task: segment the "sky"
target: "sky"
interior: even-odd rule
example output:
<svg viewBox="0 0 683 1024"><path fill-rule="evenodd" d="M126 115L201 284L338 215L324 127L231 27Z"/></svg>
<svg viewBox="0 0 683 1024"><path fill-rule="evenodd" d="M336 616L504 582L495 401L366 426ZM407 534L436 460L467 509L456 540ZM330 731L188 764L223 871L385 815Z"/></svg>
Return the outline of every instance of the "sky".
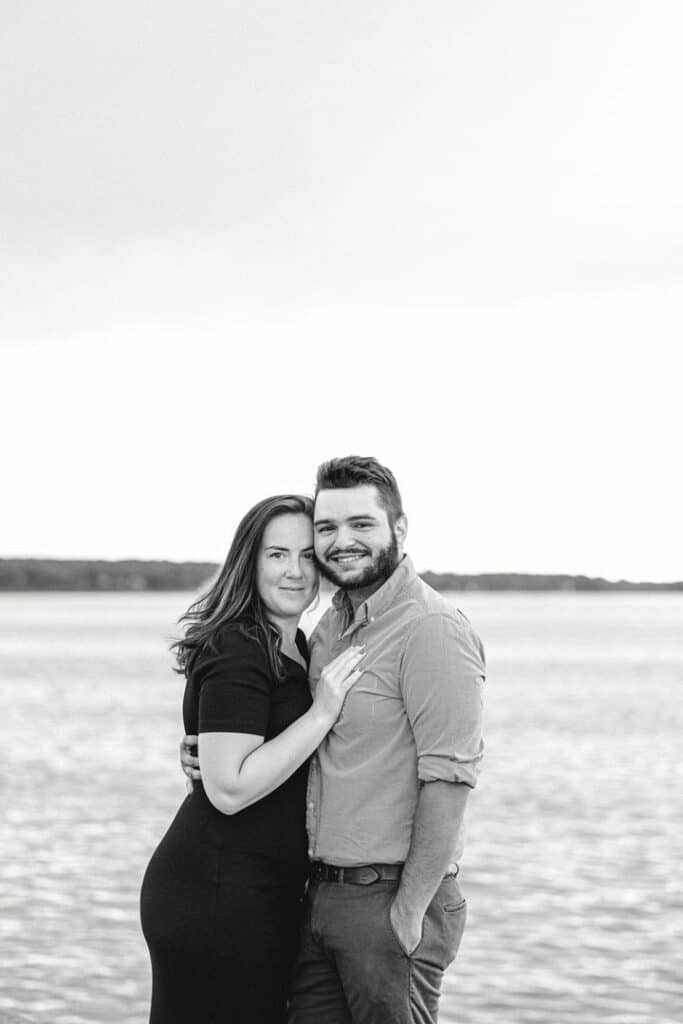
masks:
<svg viewBox="0 0 683 1024"><path fill-rule="evenodd" d="M317 463L336 454L376 455L399 479L410 526L408 549L419 570L466 572L564 572L648 580L683 579L680 472L683 239L683 140L680 129L682 7L675 0L544 2L300 3L72 2L6 2L0 12L0 125L5 143L0 169L0 434L6 488L0 507L0 555L222 560L237 522L251 504L269 493L312 490Z"/></svg>

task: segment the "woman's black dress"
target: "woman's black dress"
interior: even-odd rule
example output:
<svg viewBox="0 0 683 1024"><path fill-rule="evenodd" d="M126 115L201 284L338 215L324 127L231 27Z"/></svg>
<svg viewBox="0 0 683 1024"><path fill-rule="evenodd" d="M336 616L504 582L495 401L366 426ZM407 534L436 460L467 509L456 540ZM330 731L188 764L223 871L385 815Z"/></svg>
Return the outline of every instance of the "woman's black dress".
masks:
<svg viewBox="0 0 683 1024"><path fill-rule="evenodd" d="M308 867L305 810L307 764L266 797L235 815L224 815L212 807L200 782L194 785L148 865L141 891L141 918L152 961L153 985L150 1024L284 1024L287 981L297 949L302 897ZM296 662L284 657L286 677L280 682L273 678L263 646L235 622L221 631L216 654L201 658L187 683L182 707L186 733L217 732L254 733L271 740L310 708L311 702L306 670ZM306 640L300 631L296 643L306 658Z"/></svg>

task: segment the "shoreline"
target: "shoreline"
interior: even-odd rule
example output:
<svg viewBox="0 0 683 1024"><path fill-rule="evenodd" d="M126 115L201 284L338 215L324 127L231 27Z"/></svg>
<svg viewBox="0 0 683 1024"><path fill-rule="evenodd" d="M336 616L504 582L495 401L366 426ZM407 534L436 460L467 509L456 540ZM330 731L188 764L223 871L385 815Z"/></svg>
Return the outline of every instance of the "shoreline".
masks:
<svg viewBox="0 0 683 1024"><path fill-rule="evenodd" d="M195 591L206 585L219 569L219 564L204 562L180 562L132 559L115 561L12 558L0 558L0 593L79 592L127 592L158 593L176 591ZM424 581L438 591L497 592L683 592L683 581L661 582L636 582L625 580L612 581L599 577L565 574L495 573L462 574L424 571L419 574Z"/></svg>

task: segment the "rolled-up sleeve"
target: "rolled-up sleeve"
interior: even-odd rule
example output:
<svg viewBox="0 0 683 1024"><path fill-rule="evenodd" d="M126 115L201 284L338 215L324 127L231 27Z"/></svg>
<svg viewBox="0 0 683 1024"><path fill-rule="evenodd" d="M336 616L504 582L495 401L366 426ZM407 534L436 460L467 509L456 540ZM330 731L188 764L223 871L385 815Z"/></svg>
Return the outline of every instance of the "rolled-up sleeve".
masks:
<svg viewBox="0 0 683 1024"><path fill-rule="evenodd" d="M483 755L482 724L482 687L485 677L485 663L482 645L464 616L460 620L440 612L423 617L412 629L403 655L400 681L403 699L417 749L419 779L424 782L440 780L462 783L473 788L477 780Z"/></svg>

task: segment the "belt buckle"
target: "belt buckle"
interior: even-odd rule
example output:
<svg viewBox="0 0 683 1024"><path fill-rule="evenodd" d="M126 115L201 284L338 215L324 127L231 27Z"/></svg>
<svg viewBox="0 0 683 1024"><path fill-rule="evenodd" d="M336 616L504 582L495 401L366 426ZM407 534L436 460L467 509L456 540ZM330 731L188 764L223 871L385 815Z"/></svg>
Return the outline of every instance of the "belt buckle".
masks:
<svg viewBox="0 0 683 1024"><path fill-rule="evenodd" d="M370 885L380 880L381 876L380 872L376 868L371 865L362 867L359 871L358 883L362 885Z"/></svg>

